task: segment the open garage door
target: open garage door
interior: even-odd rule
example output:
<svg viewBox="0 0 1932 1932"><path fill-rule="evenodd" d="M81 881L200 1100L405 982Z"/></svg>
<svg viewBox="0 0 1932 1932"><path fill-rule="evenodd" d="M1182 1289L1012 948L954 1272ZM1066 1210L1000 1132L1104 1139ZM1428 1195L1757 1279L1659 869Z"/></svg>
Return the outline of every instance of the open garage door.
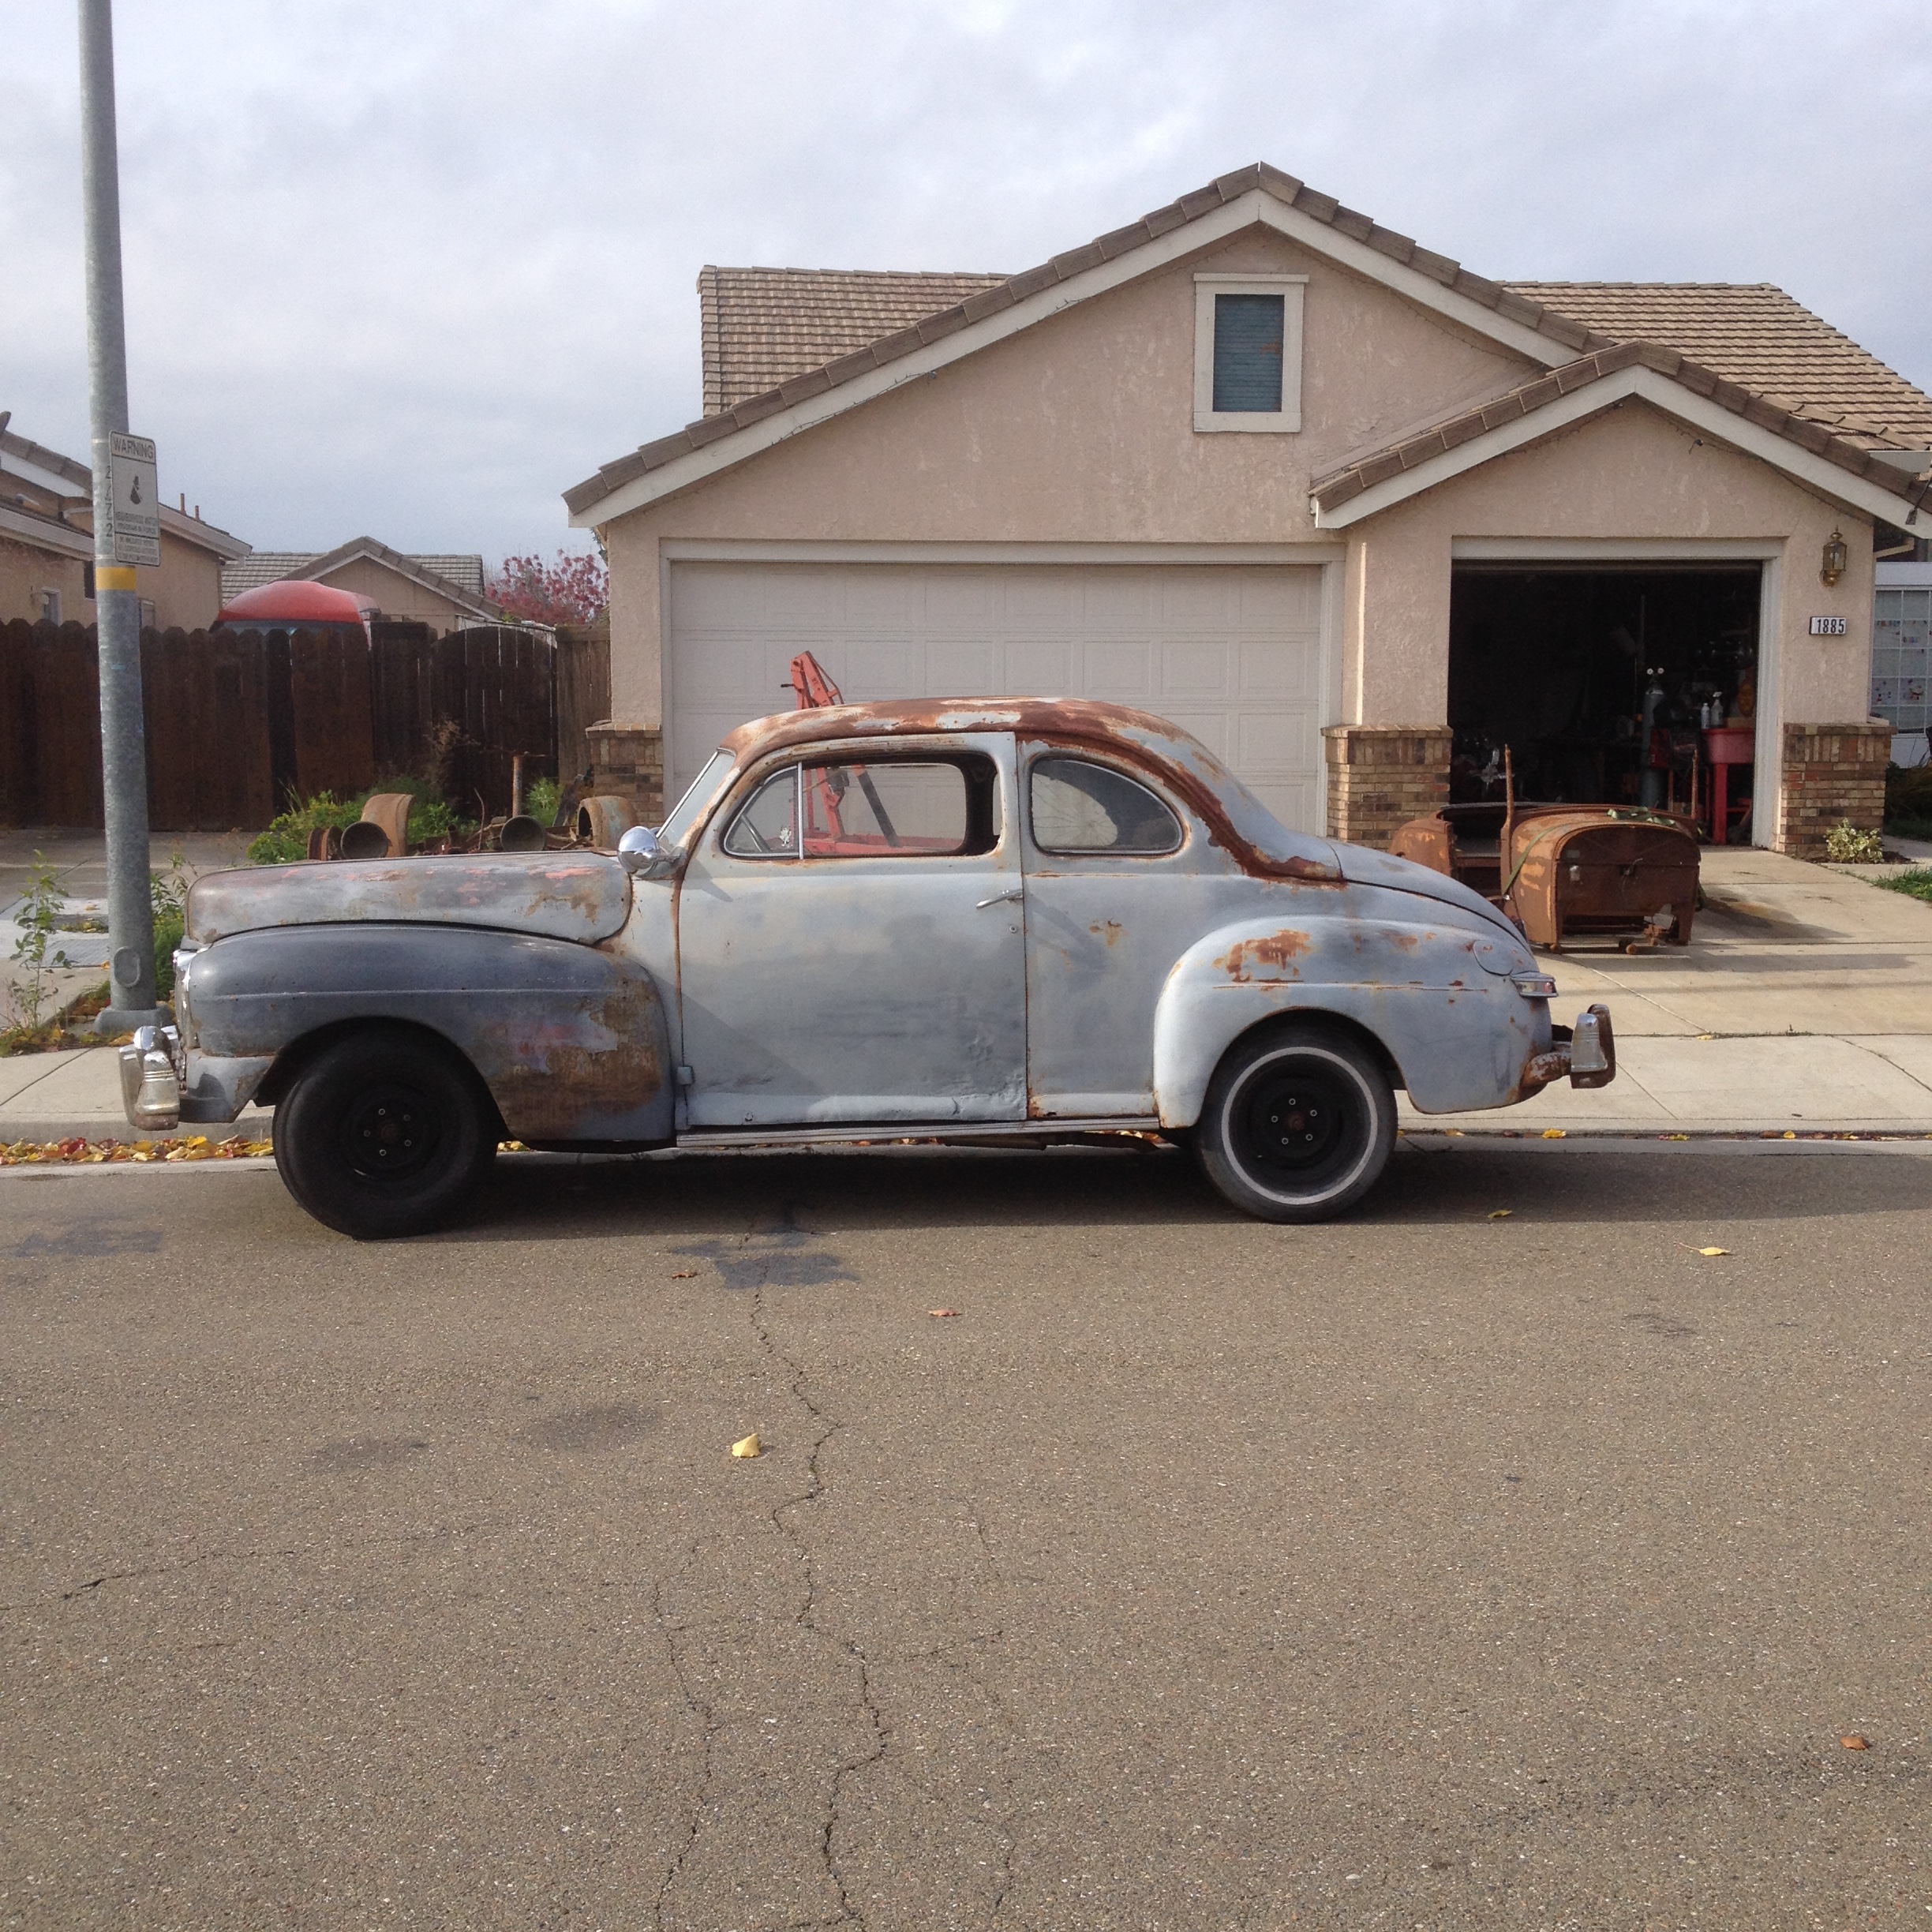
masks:
<svg viewBox="0 0 1932 1932"><path fill-rule="evenodd" d="M728 731L749 719L792 708L787 667L797 651L813 651L848 699L1017 695L1091 698L1133 705L1167 717L1204 739L1290 828L1320 834L1325 818L1320 565L933 564L676 562L670 566L666 799L673 798Z"/></svg>

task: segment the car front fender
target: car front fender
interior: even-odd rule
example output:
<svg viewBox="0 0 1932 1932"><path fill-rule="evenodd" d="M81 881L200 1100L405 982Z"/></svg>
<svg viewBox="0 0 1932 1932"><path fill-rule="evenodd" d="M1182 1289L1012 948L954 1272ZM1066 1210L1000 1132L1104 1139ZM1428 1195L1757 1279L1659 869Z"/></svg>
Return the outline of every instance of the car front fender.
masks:
<svg viewBox="0 0 1932 1932"><path fill-rule="evenodd" d="M1172 967L1155 1010L1154 1069L1157 1110L1163 1125L1183 1129L1198 1121L1214 1070L1230 1044L1258 1023L1297 1015L1335 1017L1357 1026L1380 1043L1419 1111L1443 1112L1496 1107L1522 1098L1526 1065L1551 1043L1548 1003L1518 994L1509 975L1516 950L1496 936L1461 927L1330 915L1306 919L1293 926L1253 921L1222 927L1196 943Z"/></svg>
<svg viewBox="0 0 1932 1932"><path fill-rule="evenodd" d="M402 1022L434 1031L464 1056L487 1086L512 1137L539 1142L649 1142L671 1138L672 1113L668 1032L661 996L650 974L618 951L538 935L461 927L373 923L260 929L216 940L189 957L181 1004L185 1023L184 1118L214 1119L260 1089L273 1097L291 1057L319 1033L358 1022Z"/></svg>

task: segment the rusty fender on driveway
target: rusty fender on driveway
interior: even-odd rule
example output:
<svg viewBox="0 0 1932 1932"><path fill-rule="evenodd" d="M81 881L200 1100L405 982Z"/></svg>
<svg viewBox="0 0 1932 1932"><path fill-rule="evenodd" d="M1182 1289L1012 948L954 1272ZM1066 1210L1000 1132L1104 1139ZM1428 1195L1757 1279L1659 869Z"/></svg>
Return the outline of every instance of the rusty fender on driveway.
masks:
<svg viewBox="0 0 1932 1932"><path fill-rule="evenodd" d="M1278 1017L1331 1015L1356 1024L1382 1043L1418 1110L1441 1112L1498 1107L1518 1097L1527 1062L1552 1045L1548 1002L1520 995L1509 975L1531 965L1527 949L1499 933L1397 920L1340 916L1231 924L1206 936L1183 954L1170 972L1155 1012L1154 1068L1157 1106L1163 1125L1184 1128L1198 1121L1209 1080L1229 1045L1258 1022Z"/></svg>
<svg viewBox="0 0 1932 1932"><path fill-rule="evenodd" d="M354 927L274 927L218 940L185 961L185 1044L212 1062L253 1062L265 1072L258 1090L272 1099L290 1050L320 1029L345 1022L402 1021L431 1029L462 1054L487 1086L512 1137L534 1141L667 1141L672 1133L668 1043L662 1001L650 974L617 952L547 937L458 927L369 923Z"/></svg>

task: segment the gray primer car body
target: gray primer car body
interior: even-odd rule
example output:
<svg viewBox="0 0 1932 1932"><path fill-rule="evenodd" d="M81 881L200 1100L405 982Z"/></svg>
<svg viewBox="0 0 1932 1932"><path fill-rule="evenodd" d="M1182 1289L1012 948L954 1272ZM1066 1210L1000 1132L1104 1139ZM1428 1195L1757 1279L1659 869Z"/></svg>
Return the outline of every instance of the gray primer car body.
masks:
<svg viewBox="0 0 1932 1932"><path fill-rule="evenodd" d="M180 975L184 1119L230 1121L250 1099L274 1099L313 1045L369 1020L424 1028L459 1051L491 1092L508 1134L534 1144L640 1146L925 1128L940 1138L1190 1127L1222 1054L1256 1024L1288 1014L1324 1015L1371 1039L1422 1112L1498 1107L1527 1097L1567 1069L1541 975L1519 932L1476 894L1424 867L1284 829L1197 739L1151 715L1084 701L967 700L840 706L762 720L737 730L669 823L660 860L635 880L615 857L584 852L322 863L206 875L191 890ZM971 855L733 854L723 835L766 779L802 762L946 760L994 775L997 836ZM1033 759L1074 756L1126 774L1166 803L1185 829L1177 849L1153 854L1053 854L1034 844L1026 779Z"/></svg>

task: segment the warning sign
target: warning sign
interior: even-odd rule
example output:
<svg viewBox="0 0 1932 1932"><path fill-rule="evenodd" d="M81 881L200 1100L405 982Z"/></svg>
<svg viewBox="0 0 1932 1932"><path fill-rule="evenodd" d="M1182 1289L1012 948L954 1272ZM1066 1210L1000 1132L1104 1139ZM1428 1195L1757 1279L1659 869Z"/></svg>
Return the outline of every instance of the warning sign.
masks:
<svg viewBox="0 0 1932 1932"><path fill-rule="evenodd" d="M157 567L160 563L159 510L155 444L152 440L116 432L110 437L110 476L111 552L115 565Z"/></svg>

